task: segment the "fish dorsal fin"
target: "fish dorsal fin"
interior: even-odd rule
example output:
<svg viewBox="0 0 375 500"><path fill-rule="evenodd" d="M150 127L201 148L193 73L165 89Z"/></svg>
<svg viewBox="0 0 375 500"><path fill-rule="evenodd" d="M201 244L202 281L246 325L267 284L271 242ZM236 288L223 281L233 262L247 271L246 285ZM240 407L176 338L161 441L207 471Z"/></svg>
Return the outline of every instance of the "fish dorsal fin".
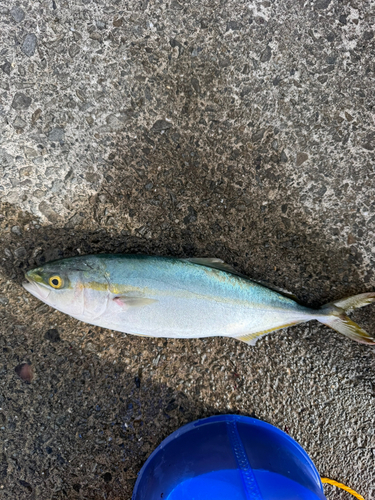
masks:
<svg viewBox="0 0 375 500"><path fill-rule="evenodd" d="M223 271L248 279L247 277L240 273L236 270L230 265L226 263L221 259L215 258L188 258L184 259L180 259L195 264Z"/></svg>
<svg viewBox="0 0 375 500"><path fill-rule="evenodd" d="M211 268L220 270L236 275L245 279L259 284L263 286L279 293L289 298L298 302L298 298L292 293L286 290L269 283L257 279L253 279L246 276L239 272L230 265L226 263L222 260L217 258L188 258L184 259L180 259L195 264Z"/></svg>

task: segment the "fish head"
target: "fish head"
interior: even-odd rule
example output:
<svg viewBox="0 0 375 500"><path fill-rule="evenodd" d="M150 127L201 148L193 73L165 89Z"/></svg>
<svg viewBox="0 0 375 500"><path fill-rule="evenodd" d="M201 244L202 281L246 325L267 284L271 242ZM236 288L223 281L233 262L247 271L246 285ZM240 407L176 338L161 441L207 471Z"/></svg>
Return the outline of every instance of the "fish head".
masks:
<svg viewBox="0 0 375 500"><path fill-rule="evenodd" d="M102 303L104 296L108 294L108 281L104 267L100 260L92 256L86 257L77 257L59 260L48 263L43 266L30 270L25 275L27 282L22 286L35 297L58 310L77 318L82 319L88 314L93 314L92 308L97 304Z"/></svg>

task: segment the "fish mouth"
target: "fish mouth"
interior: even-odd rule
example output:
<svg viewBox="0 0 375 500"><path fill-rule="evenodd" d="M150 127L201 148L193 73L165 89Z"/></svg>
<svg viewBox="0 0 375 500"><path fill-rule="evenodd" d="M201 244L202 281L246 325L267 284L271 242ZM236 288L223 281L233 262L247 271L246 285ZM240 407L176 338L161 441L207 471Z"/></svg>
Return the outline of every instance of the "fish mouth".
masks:
<svg viewBox="0 0 375 500"><path fill-rule="evenodd" d="M37 298L43 301L46 301L50 293L50 290L49 290L45 287L31 280L26 273L26 279L28 279L28 281L22 284L23 288Z"/></svg>
<svg viewBox="0 0 375 500"><path fill-rule="evenodd" d="M33 283L37 282L38 283L43 283L43 279L39 273L39 269L34 269L25 273L25 278L26 278L28 282Z"/></svg>

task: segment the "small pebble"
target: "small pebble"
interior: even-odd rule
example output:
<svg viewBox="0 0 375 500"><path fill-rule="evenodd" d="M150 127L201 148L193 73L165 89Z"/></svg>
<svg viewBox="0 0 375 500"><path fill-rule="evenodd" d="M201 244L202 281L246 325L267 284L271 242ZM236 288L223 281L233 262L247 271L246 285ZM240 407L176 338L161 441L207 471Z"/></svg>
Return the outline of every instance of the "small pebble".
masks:
<svg viewBox="0 0 375 500"><path fill-rule="evenodd" d="M52 342L57 342L61 340L59 333L57 329L51 329L46 332L45 333L44 338Z"/></svg>
<svg viewBox="0 0 375 500"><path fill-rule="evenodd" d="M4 296L1 296L0 294L0 306L6 306L9 302L8 298Z"/></svg>
<svg viewBox="0 0 375 500"><path fill-rule="evenodd" d="M21 363L15 367L15 372L21 379L27 383L31 383L31 382L33 378L33 373L32 366L28 363Z"/></svg>
<svg viewBox="0 0 375 500"><path fill-rule="evenodd" d="M18 247L14 252L15 256L19 259L24 259L26 257L27 253L25 248L23 247Z"/></svg>
<svg viewBox="0 0 375 500"><path fill-rule="evenodd" d="M101 21L97 21L96 24L97 28L101 30L106 28L106 26L105 22Z"/></svg>
<svg viewBox="0 0 375 500"><path fill-rule="evenodd" d="M33 56L34 55L37 44L37 38L35 34L28 34L25 38L22 47L22 52L29 57Z"/></svg>
<svg viewBox="0 0 375 500"><path fill-rule="evenodd" d="M30 105L32 101L32 99L26 95L22 93L18 92L20 93L16 93L13 99L11 106L15 109L17 110L22 109L27 109Z"/></svg>
<svg viewBox="0 0 375 500"><path fill-rule="evenodd" d="M9 61L5 61L5 62L1 67L2 71L8 75L10 75L10 73L12 69L11 63Z"/></svg>
<svg viewBox="0 0 375 500"><path fill-rule="evenodd" d="M25 14L23 10L18 6L14 6L10 11L11 16L16 23L18 23L22 21L25 17Z"/></svg>
<svg viewBox="0 0 375 500"><path fill-rule="evenodd" d="M308 158L308 155L306 153L300 152L301 153L297 153L296 161L296 165L297 167L302 165Z"/></svg>
<svg viewBox="0 0 375 500"><path fill-rule="evenodd" d="M17 129L23 129L27 124L21 117L17 116L14 121L13 124L14 128Z"/></svg>
<svg viewBox="0 0 375 500"><path fill-rule="evenodd" d="M19 236L23 235L22 234L20 229L19 226L16 225L11 228L11 232Z"/></svg>
<svg viewBox="0 0 375 500"><path fill-rule="evenodd" d="M57 127L55 128L53 128L48 134L48 139L53 142L56 142L63 141L65 136L65 131L63 128Z"/></svg>

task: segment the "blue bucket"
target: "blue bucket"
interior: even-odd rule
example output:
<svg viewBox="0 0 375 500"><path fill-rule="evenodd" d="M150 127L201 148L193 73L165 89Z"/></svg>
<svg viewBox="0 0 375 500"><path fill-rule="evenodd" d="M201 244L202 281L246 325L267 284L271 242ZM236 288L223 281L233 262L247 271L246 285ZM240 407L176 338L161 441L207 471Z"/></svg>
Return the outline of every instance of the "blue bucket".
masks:
<svg viewBox="0 0 375 500"><path fill-rule="evenodd" d="M274 426L253 418L233 415L221 415L199 420L186 425L176 431L163 441L149 457L139 474L133 493L132 500L326 500L319 474L310 458L297 442Z"/></svg>

